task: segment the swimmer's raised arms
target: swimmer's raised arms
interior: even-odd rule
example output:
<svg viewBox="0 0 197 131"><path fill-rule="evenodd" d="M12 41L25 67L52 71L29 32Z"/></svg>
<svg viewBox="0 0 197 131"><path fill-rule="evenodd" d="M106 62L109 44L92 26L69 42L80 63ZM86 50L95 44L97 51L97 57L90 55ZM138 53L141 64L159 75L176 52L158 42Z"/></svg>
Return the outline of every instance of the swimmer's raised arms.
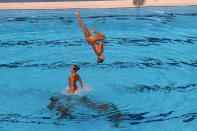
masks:
<svg viewBox="0 0 197 131"><path fill-rule="evenodd" d="M78 11L78 9L76 9L76 13L75 14L77 17L78 22L83 31L87 42L91 45L94 50L95 53L98 57L97 61L98 63L102 63L104 60L104 55L102 54L104 50L103 47L103 43L101 42L97 42L103 40L107 37L106 36L99 32L95 30L90 28L91 29L87 29L85 25L83 23L80 17L80 15ZM92 33L94 33L97 35L91 35L91 33L90 34L89 30L93 32Z"/></svg>
<svg viewBox="0 0 197 131"><path fill-rule="evenodd" d="M68 77L69 87L70 93L72 96L75 92L75 91L79 90L78 89L77 85L76 84L78 80L82 89L83 85L83 81L81 79L79 74L77 74L77 71L81 70L80 69L77 65L73 65L70 69L70 70L72 74Z"/></svg>

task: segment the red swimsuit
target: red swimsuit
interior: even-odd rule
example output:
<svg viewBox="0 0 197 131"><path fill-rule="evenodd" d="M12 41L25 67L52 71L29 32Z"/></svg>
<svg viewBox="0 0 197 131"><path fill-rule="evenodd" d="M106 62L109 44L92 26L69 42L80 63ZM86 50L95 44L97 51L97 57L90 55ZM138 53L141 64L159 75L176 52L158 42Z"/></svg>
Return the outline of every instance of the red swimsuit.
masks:
<svg viewBox="0 0 197 131"><path fill-rule="evenodd" d="M75 84L74 89L74 93L77 89L78 91L78 88Z"/></svg>

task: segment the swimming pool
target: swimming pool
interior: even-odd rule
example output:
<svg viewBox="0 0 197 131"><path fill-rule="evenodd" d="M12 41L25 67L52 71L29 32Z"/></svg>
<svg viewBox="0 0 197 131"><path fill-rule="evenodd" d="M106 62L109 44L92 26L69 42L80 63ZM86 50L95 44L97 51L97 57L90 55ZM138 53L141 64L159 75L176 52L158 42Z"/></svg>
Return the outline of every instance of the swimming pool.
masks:
<svg viewBox="0 0 197 131"><path fill-rule="evenodd" d="M159 7L112 9L81 9L80 13L85 25L101 32L107 36L105 43L105 51L106 61L102 64L97 64L95 55L92 49L86 42L74 14L74 10L0 10L0 16L0 99L0 131L38 131L42 130L53 131L63 131L67 130L72 131L155 131L195 131L197 120L197 103L195 100L197 92L197 57L196 53L197 47L197 6L191 6L189 7ZM50 103L49 98L55 96L61 96L61 91L68 85L67 78L70 73L69 69L72 64L78 64L81 69L79 73L84 81L92 90L83 95L70 101L74 105L70 111L71 117L59 120L57 120L59 114L57 110L49 111L46 106ZM66 100L65 102L62 97L62 104L66 104Z"/></svg>

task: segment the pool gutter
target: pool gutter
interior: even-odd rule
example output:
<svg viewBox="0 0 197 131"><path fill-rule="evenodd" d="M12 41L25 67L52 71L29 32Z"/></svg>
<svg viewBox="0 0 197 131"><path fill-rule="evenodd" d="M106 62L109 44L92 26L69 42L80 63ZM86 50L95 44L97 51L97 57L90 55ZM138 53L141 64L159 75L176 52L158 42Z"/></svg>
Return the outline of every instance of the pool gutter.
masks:
<svg viewBox="0 0 197 131"><path fill-rule="evenodd" d="M75 1L57 2L24 2L6 3L0 3L0 10L5 10L22 9L60 9L64 9L83 8L127 8L136 7L133 3L133 1L131 0L114 0L112 1ZM144 6L143 4L142 7L147 7L152 6L150 7L157 6L184 6L197 5L197 0L145 0Z"/></svg>

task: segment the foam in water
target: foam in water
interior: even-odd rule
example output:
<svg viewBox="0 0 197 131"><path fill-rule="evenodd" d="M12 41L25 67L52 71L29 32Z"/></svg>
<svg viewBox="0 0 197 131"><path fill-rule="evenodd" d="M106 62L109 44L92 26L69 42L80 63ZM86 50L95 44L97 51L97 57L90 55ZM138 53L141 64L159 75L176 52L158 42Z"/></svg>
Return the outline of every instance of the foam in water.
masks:
<svg viewBox="0 0 197 131"><path fill-rule="evenodd" d="M76 95L82 95L92 90L92 88L90 88L87 84L83 84L84 86L82 88L78 87L78 90L73 94ZM61 94L64 95L70 95L69 88L68 86L66 89L65 87L62 91L61 89Z"/></svg>

